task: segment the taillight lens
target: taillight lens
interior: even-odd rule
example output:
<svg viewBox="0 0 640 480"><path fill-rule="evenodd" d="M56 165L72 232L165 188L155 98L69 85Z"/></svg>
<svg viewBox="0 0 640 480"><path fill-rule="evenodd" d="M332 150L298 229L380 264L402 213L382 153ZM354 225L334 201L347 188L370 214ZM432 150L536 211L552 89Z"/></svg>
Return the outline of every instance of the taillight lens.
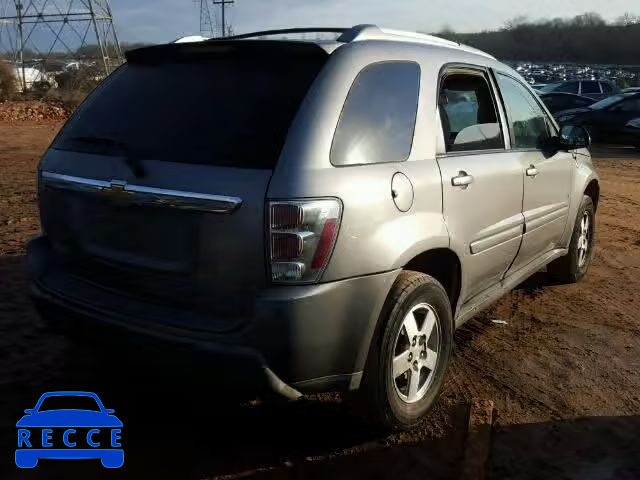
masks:
<svg viewBox="0 0 640 480"><path fill-rule="evenodd" d="M319 199L315 200L275 201L269 203L269 251L272 281L280 283L310 283L318 281L327 265L337 238L341 215L341 203L336 199Z"/></svg>

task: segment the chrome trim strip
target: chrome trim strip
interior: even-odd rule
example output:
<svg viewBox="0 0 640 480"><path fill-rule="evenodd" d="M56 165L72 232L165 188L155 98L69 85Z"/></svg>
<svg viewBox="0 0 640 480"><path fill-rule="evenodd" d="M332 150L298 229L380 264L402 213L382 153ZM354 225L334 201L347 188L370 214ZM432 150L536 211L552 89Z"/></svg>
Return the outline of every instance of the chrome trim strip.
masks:
<svg viewBox="0 0 640 480"><path fill-rule="evenodd" d="M529 210L523 212L525 219L525 223L530 222L539 218L544 217L556 211L560 211L568 207L568 202L555 203L557 204L546 205L539 207L535 209Z"/></svg>
<svg viewBox="0 0 640 480"><path fill-rule="evenodd" d="M118 180L104 181L49 172L44 171L41 175L45 186L86 193L96 193L112 197L120 203L143 206L157 206L214 213L231 213L242 205L242 199L238 197L208 194L150 187L138 185L130 185Z"/></svg>
<svg viewBox="0 0 640 480"><path fill-rule="evenodd" d="M479 232L475 235L475 239L470 242L470 253L475 254L480 253L491 248L521 236L524 229L524 218L521 212L520 212L496 224L490 225Z"/></svg>
<svg viewBox="0 0 640 480"><path fill-rule="evenodd" d="M545 214L541 216L536 215L535 217L527 219L526 224L526 232L529 233L534 230L545 225L549 224L558 219L562 219L563 217L567 217L569 209L567 205L556 210L549 212L545 212Z"/></svg>
<svg viewBox="0 0 640 480"><path fill-rule="evenodd" d="M520 224L489 236L475 241L470 244L470 250L471 254L478 254L496 246L518 238L523 234L523 225Z"/></svg>
<svg viewBox="0 0 640 480"><path fill-rule="evenodd" d="M63 189L85 192L94 192L106 188L110 188L111 186L110 182L84 178L42 171L42 178L47 186Z"/></svg>

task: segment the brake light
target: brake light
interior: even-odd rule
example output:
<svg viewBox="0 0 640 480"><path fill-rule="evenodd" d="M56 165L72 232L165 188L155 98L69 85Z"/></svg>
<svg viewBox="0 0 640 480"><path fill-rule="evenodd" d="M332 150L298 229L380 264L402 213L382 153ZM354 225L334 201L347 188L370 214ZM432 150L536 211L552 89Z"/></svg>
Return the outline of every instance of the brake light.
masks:
<svg viewBox="0 0 640 480"><path fill-rule="evenodd" d="M327 265L337 238L341 214L341 203L336 199L278 201L269 203L269 237L270 247L269 251L272 281L280 283L310 283L318 281Z"/></svg>

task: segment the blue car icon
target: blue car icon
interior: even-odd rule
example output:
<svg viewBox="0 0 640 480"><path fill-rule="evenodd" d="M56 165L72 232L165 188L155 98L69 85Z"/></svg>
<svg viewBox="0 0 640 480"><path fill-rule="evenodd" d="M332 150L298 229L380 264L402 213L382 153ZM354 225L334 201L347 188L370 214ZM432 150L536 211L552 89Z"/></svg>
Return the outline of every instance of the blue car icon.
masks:
<svg viewBox="0 0 640 480"><path fill-rule="evenodd" d="M34 468L40 459L100 459L105 468L120 468L124 462L124 454L120 444L122 423L114 414L114 410L106 409L97 395L91 392L73 391L48 392L41 396L34 408L25 410L25 415L17 422L18 432L18 447L15 452L15 464L21 468Z"/></svg>

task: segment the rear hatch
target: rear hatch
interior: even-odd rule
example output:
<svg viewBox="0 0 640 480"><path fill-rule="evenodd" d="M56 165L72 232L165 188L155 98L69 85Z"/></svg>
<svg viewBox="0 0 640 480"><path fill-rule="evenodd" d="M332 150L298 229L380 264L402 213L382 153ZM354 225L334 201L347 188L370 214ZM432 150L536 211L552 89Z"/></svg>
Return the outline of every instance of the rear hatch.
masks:
<svg viewBox="0 0 640 480"><path fill-rule="evenodd" d="M53 143L40 165L40 207L44 232L62 259L67 272L92 284L145 301L196 310L223 317L245 317L252 315L250 298L266 285L265 252L265 195L289 127L310 86L328 57L318 45L299 42L259 41L218 41L153 47L128 53L128 62L104 82L78 110Z"/></svg>

